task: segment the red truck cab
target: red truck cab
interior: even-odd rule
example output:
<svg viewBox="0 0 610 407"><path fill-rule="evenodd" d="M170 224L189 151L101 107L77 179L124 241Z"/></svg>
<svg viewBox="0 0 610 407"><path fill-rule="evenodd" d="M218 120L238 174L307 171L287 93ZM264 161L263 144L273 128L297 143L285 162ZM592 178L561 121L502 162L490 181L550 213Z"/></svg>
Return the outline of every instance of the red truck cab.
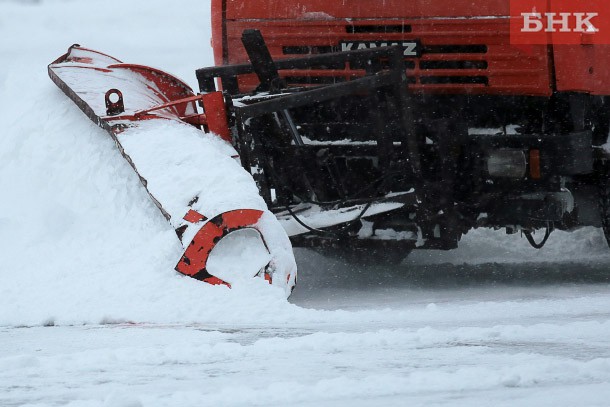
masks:
<svg viewBox="0 0 610 407"><path fill-rule="evenodd" d="M302 1L297 4L282 0L212 0L212 37L216 65L247 62L247 56L241 44L241 34L244 29L255 28L261 31L274 59L341 49L341 43L364 47L378 44L417 41L421 48L417 58L412 58L407 67L414 91L439 92L466 92L480 94L525 95L549 96L554 92L584 92L596 95L610 95L610 50L609 46L588 44L585 34L580 45L510 45L510 2L503 0L490 0L475 2L468 0L456 0L449 2L418 0L406 2L402 0L348 0L336 1L314 0ZM300 75L335 77L350 75L350 71L300 73Z"/></svg>

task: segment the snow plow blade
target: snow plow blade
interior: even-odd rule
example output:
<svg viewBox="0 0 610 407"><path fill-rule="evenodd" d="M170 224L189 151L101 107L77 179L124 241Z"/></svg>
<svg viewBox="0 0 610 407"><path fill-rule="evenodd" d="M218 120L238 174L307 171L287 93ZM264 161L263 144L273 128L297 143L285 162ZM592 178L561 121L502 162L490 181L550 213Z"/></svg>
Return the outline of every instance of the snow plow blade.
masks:
<svg viewBox="0 0 610 407"><path fill-rule="evenodd" d="M175 230L184 250L177 262L176 271L207 283L230 286L257 276L283 288L288 295L296 283L296 265L288 236L259 194L254 179L240 167L237 153L230 143L231 138L222 92L197 95L182 81L160 70L140 65L126 64L100 52L73 45L66 53L48 66L49 77L90 119L109 133L121 153L136 173L153 202ZM198 105L203 107L204 112L200 112Z"/></svg>

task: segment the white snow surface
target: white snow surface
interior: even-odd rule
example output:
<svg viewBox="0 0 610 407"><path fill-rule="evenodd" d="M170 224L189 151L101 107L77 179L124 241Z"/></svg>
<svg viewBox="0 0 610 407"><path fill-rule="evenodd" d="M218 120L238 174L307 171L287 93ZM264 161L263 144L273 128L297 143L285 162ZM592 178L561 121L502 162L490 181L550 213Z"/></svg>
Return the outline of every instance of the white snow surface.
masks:
<svg viewBox="0 0 610 407"><path fill-rule="evenodd" d="M290 241L280 223L268 209L252 178L239 164L235 157L237 152L226 142L212 134L204 134L196 128L172 120L156 119L141 123L137 127L129 128L117 136L126 153L133 160L139 172L147 181L147 188L171 216L171 224L175 228L184 223L181 218L191 208L211 219L222 213L240 209L254 209L264 211L256 226L267 246L257 245L261 253L255 254L251 263L244 255L232 260L226 257L227 269L243 268L244 274L253 277L267 264L258 265L254 259L271 254L273 270L273 284L284 288L288 297L297 271ZM183 235L183 246L187 246L202 224L189 224ZM241 273L236 274L237 280L231 277L231 273L223 272L224 280L234 286L237 282L242 283ZM244 242L239 239L231 241L241 248ZM242 249L253 253L253 247ZM196 202L187 206L196 197Z"/></svg>
<svg viewBox="0 0 610 407"><path fill-rule="evenodd" d="M209 43L209 1L184 0L177 7L160 0L124 2L116 0L0 1L0 221L0 406L76 406L96 407L257 405L562 406L607 406L610 395L610 257L601 231L590 227L571 233L554 232L544 250L536 251L517 235L507 236L500 231L476 230L464 237L458 249L451 252L415 251L399 266L345 264L306 250L297 250L300 282L289 303L281 290L257 279L233 289L203 284L172 271L181 248L172 229L148 197L132 169L120 155L109 136L86 118L46 76L46 66L76 42L129 62L157 66L184 79L195 88L194 69L213 63Z"/></svg>
<svg viewBox="0 0 610 407"><path fill-rule="evenodd" d="M147 179L147 187L172 217L173 226L178 228L189 208L188 203L197 197L197 201L190 207L209 218L226 211L245 208L249 209L266 210L267 208L252 178L232 156L238 155L231 145L214 135L203 133L194 127L171 120L156 119L141 123L135 128L129 128L117 137L127 153L135 163L141 175Z"/></svg>

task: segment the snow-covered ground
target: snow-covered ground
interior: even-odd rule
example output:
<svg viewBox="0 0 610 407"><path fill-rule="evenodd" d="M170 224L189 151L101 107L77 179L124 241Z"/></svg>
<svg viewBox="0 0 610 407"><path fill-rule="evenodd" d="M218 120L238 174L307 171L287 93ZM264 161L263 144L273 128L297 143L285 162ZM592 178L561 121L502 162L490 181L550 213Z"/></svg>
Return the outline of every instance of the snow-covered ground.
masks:
<svg viewBox="0 0 610 407"><path fill-rule="evenodd" d="M173 267L181 245L105 132L94 126L48 79L45 66L75 42L105 52L125 61L153 65L174 73L195 87L194 69L213 63L209 43L209 1L184 0L172 8L167 1L72 0L0 1L0 288L0 406L103 406L107 407L241 405L448 405L608 406L610 398L610 253L599 230L588 228L570 234L555 232L543 250L535 251L521 238L479 229L468 234L454 252L416 251L398 267L345 265L307 250L297 250L300 283L289 303L280 292L263 284L244 290L209 286L175 274Z"/></svg>

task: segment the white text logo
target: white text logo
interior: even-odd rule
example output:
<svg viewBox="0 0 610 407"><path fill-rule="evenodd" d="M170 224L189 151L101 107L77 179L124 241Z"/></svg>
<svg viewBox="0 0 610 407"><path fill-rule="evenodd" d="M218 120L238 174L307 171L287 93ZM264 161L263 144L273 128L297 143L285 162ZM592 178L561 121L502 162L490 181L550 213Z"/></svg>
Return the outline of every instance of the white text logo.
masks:
<svg viewBox="0 0 610 407"><path fill-rule="evenodd" d="M521 13L523 20L523 26L520 32L573 32L592 33L600 31L593 23L592 19L600 14L598 13L585 13L581 12L571 13L564 12L560 13L549 12L543 13L529 12L531 13Z"/></svg>

